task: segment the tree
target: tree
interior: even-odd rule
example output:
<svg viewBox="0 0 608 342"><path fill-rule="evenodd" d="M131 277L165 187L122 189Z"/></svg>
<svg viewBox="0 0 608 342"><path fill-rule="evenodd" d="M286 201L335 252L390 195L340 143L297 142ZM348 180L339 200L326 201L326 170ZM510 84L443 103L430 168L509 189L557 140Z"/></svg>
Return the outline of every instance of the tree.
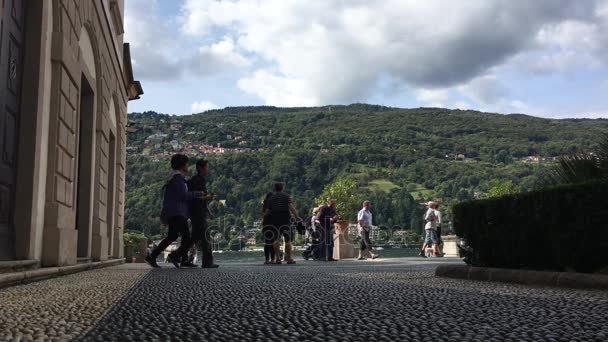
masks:
<svg viewBox="0 0 608 342"><path fill-rule="evenodd" d="M605 133L602 138L597 149L593 152L573 154L559 158L557 166L552 169L552 176L556 183L578 183L592 180L608 178L608 133Z"/></svg>
<svg viewBox="0 0 608 342"><path fill-rule="evenodd" d="M359 186L356 180L352 177L342 177L325 187L322 194L317 199L317 203L326 203L328 199L336 199L336 213L339 218L350 221L356 221L356 216L357 208L361 205L362 201L359 191Z"/></svg>
<svg viewBox="0 0 608 342"><path fill-rule="evenodd" d="M496 180L493 185L488 192L488 197L492 198L493 197L499 197L519 193L520 189L516 186L515 186L511 180L503 182Z"/></svg>

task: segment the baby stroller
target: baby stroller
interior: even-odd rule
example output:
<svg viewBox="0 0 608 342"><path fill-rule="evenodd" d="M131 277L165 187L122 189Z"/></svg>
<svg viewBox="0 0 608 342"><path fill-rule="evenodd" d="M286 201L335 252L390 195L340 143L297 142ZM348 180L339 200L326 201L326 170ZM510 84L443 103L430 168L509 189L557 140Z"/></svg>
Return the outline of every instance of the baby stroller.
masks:
<svg viewBox="0 0 608 342"><path fill-rule="evenodd" d="M319 233L315 226L310 223L306 225L306 237L305 241L306 249L302 253L304 259L307 260L311 259L315 260L318 259L318 255L317 246L318 248L320 238Z"/></svg>

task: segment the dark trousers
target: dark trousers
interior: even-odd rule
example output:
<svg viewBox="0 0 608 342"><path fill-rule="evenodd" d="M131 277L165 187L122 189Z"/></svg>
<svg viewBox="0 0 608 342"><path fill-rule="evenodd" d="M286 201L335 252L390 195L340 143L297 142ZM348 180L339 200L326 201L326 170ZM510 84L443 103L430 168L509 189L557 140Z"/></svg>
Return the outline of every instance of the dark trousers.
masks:
<svg viewBox="0 0 608 342"><path fill-rule="evenodd" d="M361 233L360 250L363 251L367 249L370 252L372 252L372 248L370 240L370 233L369 231L364 229Z"/></svg>
<svg viewBox="0 0 608 342"><path fill-rule="evenodd" d="M443 243L443 241L441 237L442 229L441 231L441 226L437 226L436 232L437 234L438 245L442 245Z"/></svg>
<svg viewBox="0 0 608 342"><path fill-rule="evenodd" d="M262 229L262 233L264 240L264 252L266 261L270 261L274 260L275 256L274 247L274 243L278 238L278 232L276 228L265 221Z"/></svg>
<svg viewBox="0 0 608 342"><path fill-rule="evenodd" d="M168 219L168 234L166 238L162 240L158 246L151 252L150 256L155 259L171 244L181 235L181 244L179 248L171 254L171 257L181 261L187 257L187 252L191 245L191 241L187 218L182 216L176 216Z"/></svg>
<svg viewBox="0 0 608 342"><path fill-rule="evenodd" d="M280 212L278 213L273 213L271 220L272 224L279 233L278 238L280 241L281 236L284 237L286 243L292 242L292 236L291 232L290 221L291 217L289 212Z"/></svg>
<svg viewBox="0 0 608 342"><path fill-rule="evenodd" d="M319 260L325 260L333 258L333 253L334 243L332 233L332 229L331 225L320 225L317 229L320 235L320 239L318 247L319 256Z"/></svg>
<svg viewBox="0 0 608 342"><path fill-rule="evenodd" d="M320 234L321 234L318 228L316 228L316 230L310 232L311 244L311 257L316 260L320 258L321 251L321 241L322 239Z"/></svg>
<svg viewBox="0 0 608 342"><path fill-rule="evenodd" d="M204 215L200 216L198 215L194 215L191 219L192 223L192 227L193 243L197 243L200 247L202 251L202 267L213 265L212 244L212 238L210 232L208 228L207 219ZM189 248L192 246L190 244Z"/></svg>

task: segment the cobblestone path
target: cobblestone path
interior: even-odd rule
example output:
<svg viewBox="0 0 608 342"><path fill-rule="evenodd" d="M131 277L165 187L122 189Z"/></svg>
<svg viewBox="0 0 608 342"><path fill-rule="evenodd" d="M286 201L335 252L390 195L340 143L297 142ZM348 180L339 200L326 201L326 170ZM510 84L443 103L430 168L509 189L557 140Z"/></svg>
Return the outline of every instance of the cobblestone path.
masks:
<svg viewBox="0 0 608 342"><path fill-rule="evenodd" d="M392 341L608 341L608 292L532 287L507 284L436 278L433 274L435 261L412 259L389 260L384 261L323 263L300 262L296 265L266 266L254 264L229 264L215 270L166 268L154 270L128 265L88 272L28 285L0 290L0 339L22 339L57 340L76 338L85 341Z"/></svg>

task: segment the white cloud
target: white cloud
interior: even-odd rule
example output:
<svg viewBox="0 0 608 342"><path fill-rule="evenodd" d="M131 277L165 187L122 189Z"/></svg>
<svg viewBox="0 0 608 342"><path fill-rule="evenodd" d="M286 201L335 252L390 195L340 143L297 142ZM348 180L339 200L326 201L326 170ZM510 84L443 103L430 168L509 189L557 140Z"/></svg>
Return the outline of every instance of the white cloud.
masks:
<svg viewBox="0 0 608 342"><path fill-rule="evenodd" d="M473 79L465 85L458 87L458 90L465 96L473 100L477 103L486 105L490 104L494 104L503 100L508 94L507 88L499 81L495 75L485 75Z"/></svg>
<svg viewBox="0 0 608 342"><path fill-rule="evenodd" d="M203 75L208 75L222 72L238 68L246 67L251 65L251 61L242 54L235 45L234 41L230 36L225 36L223 39L210 45L206 45L199 48L198 54L192 59L193 67Z"/></svg>
<svg viewBox="0 0 608 342"><path fill-rule="evenodd" d="M182 70L174 54L177 49L177 42L171 34L166 22L161 19L159 15L158 0L129 0L125 2L125 16L124 20L125 30L125 42L130 42L131 54L137 62L133 63L134 73L138 79L147 80L168 80L180 78Z"/></svg>
<svg viewBox="0 0 608 342"><path fill-rule="evenodd" d="M594 14L587 18L574 18L546 25L537 32L535 39L535 48L529 51L523 51L515 60L524 70L539 74L562 73L571 73L577 70L586 69L595 69L608 66L608 0L597 1Z"/></svg>
<svg viewBox="0 0 608 342"><path fill-rule="evenodd" d="M502 65L515 55L541 45L536 39L540 32L566 21L595 21L599 15L593 1L547 0L516 2L473 0L465 2L448 2L440 0L416 1L387 0L370 2L361 0L344 1L252 0L186 0L182 7L182 32L192 37L201 37L227 31L235 38L233 49L241 57L243 52L259 57L261 65L256 64L256 70L238 82L239 88L264 100L269 105L294 105L340 103L365 101L382 75L390 75L401 83L414 89L441 89L459 86L486 74L494 67ZM477 100L493 101L502 94L472 90ZM597 40L603 38L593 34L590 39Z"/></svg>
<svg viewBox="0 0 608 342"><path fill-rule="evenodd" d="M449 91L446 89L427 89L421 88L416 90L415 91L415 95L417 100L427 106L434 107L446 107L449 99Z"/></svg>
<svg viewBox="0 0 608 342"><path fill-rule="evenodd" d="M209 101L200 101L192 103L191 108L192 113L199 113L214 109L219 109L220 107L214 103Z"/></svg>
<svg viewBox="0 0 608 342"><path fill-rule="evenodd" d="M238 81L238 87L245 92L257 95L264 100L266 105L299 106L315 106L320 105L320 99L315 95L315 91L311 89L301 80L275 76L269 72L264 70L259 70L254 73Z"/></svg>

